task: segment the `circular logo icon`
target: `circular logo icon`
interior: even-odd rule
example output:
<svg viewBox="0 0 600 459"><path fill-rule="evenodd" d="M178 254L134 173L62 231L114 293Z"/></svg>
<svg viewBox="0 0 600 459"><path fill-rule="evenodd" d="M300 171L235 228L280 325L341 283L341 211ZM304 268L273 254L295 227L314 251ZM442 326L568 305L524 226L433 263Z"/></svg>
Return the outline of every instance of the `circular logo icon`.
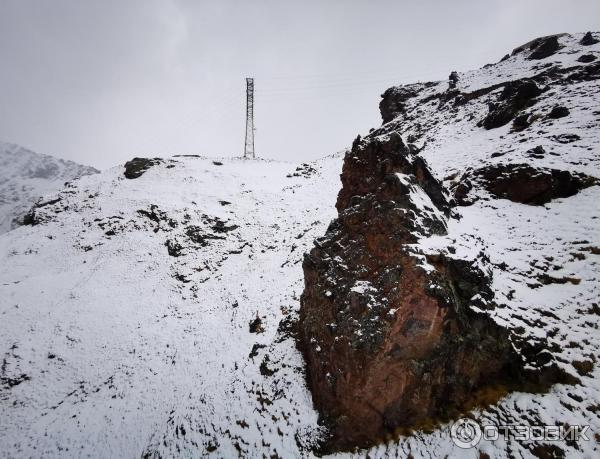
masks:
<svg viewBox="0 0 600 459"><path fill-rule="evenodd" d="M473 420L466 418L462 418L454 422L451 428L451 437L455 445L464 449L472 448L478 444L482 437L482 432L478 423Z"/></svg>

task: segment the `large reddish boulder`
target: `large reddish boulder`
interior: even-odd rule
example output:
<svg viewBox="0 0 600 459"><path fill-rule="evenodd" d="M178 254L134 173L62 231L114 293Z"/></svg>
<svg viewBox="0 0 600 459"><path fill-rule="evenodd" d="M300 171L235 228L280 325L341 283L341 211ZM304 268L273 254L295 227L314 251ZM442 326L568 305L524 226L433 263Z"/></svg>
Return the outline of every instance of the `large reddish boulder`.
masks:
<svg viewBox="0 0 600 459"><path fill-rule="evenodd" d="M417 426L432 420L448 419L471 401L475 392L488 384L520 379L521 360L510 343L508 331L500 327L482 310L494 306L488 276L472 263L442 255L425 257L414 244L424 236L445 233L450 206L441 185L432 175L423 159L411 154L397 133L381 138L357 139L345 158L341 179L343 186L337 201L338 217L304 260L305 288L300 303L299 344L307 363L308 380L314 403L331 433L324 450L342 450L372 445L400 428Z"/></svg>

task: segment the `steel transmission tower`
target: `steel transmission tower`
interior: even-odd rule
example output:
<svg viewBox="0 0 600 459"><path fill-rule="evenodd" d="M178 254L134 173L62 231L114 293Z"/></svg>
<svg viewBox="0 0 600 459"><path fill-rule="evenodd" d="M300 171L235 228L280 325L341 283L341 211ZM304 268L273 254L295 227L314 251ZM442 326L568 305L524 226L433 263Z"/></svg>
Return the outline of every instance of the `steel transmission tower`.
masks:
<svg viewBox="0 0 600 459"><path fill-rule="evenodd" d="M247 94L246 119L246 128L245 141L244 158L255 158L254 143L254 118L253 114L254 102L254 78L246 78L247 88L246 92Z"/></svg>

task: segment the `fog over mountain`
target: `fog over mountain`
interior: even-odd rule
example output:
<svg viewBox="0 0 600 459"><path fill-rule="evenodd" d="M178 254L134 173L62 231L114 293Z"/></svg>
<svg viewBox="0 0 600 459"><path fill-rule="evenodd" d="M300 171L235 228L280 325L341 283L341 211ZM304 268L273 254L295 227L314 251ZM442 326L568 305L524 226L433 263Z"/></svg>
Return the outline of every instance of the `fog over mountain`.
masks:
<svg viewBox="0 0 600 459"><path fill-rule="evenodd" d="M597 29L600 3L594 0L539 0L443 1L347 0L288 2L269 0L242 2L230 0L214 2L185 0L75 1L2 0L0 8L0 139L101 169L119 164L136 155L159 156L181 153L239 156L244 148L244 77L256 77L256 150L261 157L295 161L312 160L348 146L348 140L380 123L375 101L383 91L394 84L443 79L453 70L465 71L498 60L505 52L536 36Z"/></svg>

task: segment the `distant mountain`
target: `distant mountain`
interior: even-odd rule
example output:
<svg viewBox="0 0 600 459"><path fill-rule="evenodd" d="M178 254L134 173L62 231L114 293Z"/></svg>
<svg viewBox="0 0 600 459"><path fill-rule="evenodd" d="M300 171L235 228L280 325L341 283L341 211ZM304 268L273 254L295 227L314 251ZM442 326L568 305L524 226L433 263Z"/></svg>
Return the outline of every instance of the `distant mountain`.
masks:
<svg viewBox="0 0 600 459"><path fill-rule="evenodd" d="M56 192L67 182L85 175L99 173L95 168L41 154L36 153L15 144L0 142L0 234L8 231L21 224L23 216L34 203L45 194Z"/></svg>

